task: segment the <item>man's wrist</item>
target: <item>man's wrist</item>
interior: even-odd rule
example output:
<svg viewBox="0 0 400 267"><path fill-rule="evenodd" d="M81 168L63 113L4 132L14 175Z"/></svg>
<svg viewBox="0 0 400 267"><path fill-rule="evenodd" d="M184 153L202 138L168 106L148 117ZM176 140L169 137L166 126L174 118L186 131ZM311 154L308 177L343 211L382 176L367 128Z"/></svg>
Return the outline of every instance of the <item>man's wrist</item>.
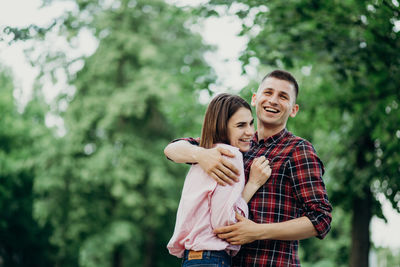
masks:
<svg viewBox="0 0 400 267"><path fill-rule="evenodd" d="M194 146L194 149L192 154L193 162L194 163L199 163L199 162L201 159L202 153L204 152L205 148L197 146Z"/></svg>
<svg viewBox="0 0 400 267"><path fill-rule="evenodd" d="M271 239L271 237L267 234L271 232L266 228L268 228L272 225L271 224L261 223L257 223L257 240L262 240Z"/></svg>

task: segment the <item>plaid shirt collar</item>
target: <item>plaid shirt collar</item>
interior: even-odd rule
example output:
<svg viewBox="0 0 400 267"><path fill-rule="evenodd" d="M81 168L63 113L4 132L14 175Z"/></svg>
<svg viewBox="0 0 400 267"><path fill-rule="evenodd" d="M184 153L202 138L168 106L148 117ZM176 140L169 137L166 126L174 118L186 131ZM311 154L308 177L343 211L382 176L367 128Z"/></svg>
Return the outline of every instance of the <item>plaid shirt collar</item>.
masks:
<svg viewBox="0 0 400 267"><path fill-rule="evenodd" d="M264 144L266 147L278 142L283 139L283 138L289 134L289 131L285 128L276 134L267 138L263 139L259 141L258 138L258 130L255 134L252 139L253 145L256 144Z"/></svg>

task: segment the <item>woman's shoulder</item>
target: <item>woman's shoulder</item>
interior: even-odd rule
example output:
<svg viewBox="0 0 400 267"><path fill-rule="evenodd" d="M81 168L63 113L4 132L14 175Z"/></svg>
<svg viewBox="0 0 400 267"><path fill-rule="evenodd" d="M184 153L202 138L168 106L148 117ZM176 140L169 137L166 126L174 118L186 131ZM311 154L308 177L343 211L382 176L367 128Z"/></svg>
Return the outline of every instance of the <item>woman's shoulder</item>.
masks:
<svg viewBox="0 0 400 267"><path fill-rule="evenodd" d="M239 156L240 156L240 158L242 157L242 153L240 152L239 148L226 144L220 143L219 143L214 146L219 147L220 147L228 150L234 154L236 156L234 157Z"/></svg>

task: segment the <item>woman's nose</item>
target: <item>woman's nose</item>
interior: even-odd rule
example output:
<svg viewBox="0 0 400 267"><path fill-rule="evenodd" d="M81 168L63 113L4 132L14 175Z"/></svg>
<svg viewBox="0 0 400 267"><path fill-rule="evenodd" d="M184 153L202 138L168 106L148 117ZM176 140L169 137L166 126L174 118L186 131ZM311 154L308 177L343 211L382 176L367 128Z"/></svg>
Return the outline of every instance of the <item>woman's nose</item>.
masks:
<svg viewBox="0 0 400 267"><path fill-rule="evenodd" d="M254 130L253 127L250 126L246 128L245 134L248 135L253 135L254 134Z"/></svg>

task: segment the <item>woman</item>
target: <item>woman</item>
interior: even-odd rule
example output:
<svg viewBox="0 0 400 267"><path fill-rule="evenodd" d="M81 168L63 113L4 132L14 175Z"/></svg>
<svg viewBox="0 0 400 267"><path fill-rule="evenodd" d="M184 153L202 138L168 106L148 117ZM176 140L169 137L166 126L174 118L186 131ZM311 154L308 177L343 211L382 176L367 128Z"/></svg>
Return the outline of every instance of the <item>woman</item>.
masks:
<svg viewBox="0 0 400 267"><path fill-rule="evenodd" d="M220 94L210 102L205 115L200 142L200 147L209 148L218 146L228 150L236 156L228 159L240 170L239 182L231 186L221 186L204 172L198 164L192 166L185 180L181 198L177 214L177 218L174 233L167 247L170 253L178 257L183 257L183 266L189 266L194 265L198 266L216 264L212 266L230 266L232 256L236 255L241 246L231 245L225 241L220 239L213 234L213 229L218 227L232 224L236 222L235 216L236 212L247 218L248 214L247 203L260 186L264 184L271 174L271 170L265 157L258 158L252 163L248 182L245 187L242 152L250 150L250 142L254 134L253 118L249 104L243 99L238 96L226 94ZM173 153L166 146L165 153L167 157Z"/></svg>

